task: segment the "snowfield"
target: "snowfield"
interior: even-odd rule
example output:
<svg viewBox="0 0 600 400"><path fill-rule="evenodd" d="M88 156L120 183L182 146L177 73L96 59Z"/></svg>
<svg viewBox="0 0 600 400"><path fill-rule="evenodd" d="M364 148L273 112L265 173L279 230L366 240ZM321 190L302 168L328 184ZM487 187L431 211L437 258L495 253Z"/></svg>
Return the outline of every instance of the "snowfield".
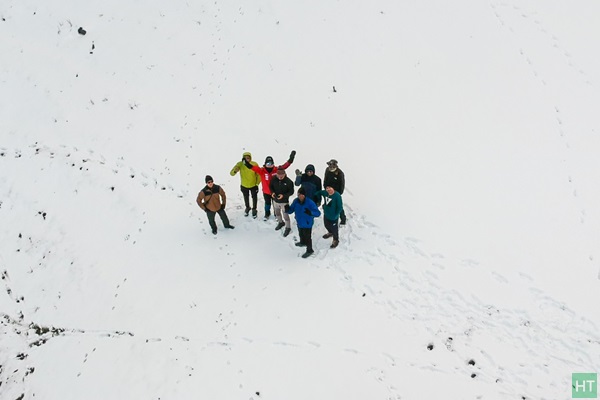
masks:
<svg viewBox="0 0 600 400"><path fill-rule="evenodd" d="M362 2L306 1L287 5L269 1L219 2L106 0L87 4L71 0L3 0L0 9L0 400L213 399L571 399L572 373L600 371L600 116L600 35L598 2L561 3L556 1ZM269 154L281 165L293 149L298 153L287 174L313 163L321 179L329 159L336 158L348 182L343 197L348 224L340 228L340 247L330 250L321 216L313 229L314 255L302 260L294 218L290 236L283 238L273 218L263 222L263 193L259 193L259 218L245 217L239 179L228 172L247 150L260 165ZM227 213L235 229L212 234L205 215L194 202L208 173L227 193Z"/></svg>

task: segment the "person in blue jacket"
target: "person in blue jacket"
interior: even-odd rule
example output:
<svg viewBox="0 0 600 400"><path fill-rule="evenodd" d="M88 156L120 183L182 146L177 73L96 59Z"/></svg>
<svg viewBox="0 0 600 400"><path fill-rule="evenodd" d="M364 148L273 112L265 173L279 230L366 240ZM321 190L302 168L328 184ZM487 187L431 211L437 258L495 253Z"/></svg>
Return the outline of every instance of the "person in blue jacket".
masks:
<svg viewBox="0 0 600 400"><path fill-rule="evenodd" d="M312 245L312 229L315 217L319 217L321 214L315 202L306 196L306 190L302 187L298 189L298 196L292 203L287 211L288 214L295 214L295 218L297 223L300 239L300 241L296 243L296 246L303 247L307 247L306 251L302 256L302 258L306 258L313 254L314 252Z"/></svg>

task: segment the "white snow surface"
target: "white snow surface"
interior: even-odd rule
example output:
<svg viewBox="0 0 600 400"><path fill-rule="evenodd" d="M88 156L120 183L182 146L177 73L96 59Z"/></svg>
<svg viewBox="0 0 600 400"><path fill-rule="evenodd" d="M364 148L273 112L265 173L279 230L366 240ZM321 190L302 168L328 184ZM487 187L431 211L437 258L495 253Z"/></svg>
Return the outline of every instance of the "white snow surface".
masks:
<svg viewBox="0 0 600 400"><path fill-rule="evenodd" d="M161 399L570 399L573 372L600 372L600 70L599 1L322 1L282 2L267 1L3 0L0 8L0 400ZM283 164L292 149L298 153L289 172L312 163L322 178L327 159L336 158L348 181L343 197L349 223L341 228L339 248L330 249L321 218L312 229L316 255L300 259L296 225L287 239L262 217L263 199L259 199L259 219L244 217L239 178L228 173L246 150L261 164L268 154ZM207 173L228 193L227 212L235 229L212 235L205 215L194 202Z"/></svg>

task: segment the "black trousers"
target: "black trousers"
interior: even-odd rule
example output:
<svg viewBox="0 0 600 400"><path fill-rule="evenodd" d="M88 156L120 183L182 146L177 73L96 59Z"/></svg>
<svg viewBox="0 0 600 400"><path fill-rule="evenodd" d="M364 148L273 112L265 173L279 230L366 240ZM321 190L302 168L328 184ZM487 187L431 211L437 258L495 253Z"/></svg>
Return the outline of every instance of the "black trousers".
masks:
<svg viewBox="0 0 600 400"><path fill-rule="evenodd" d="M339 240L339 235L338 228L339 228L338 224L338 220L333 221L326 218L324 218L324 225L328 232L333 234L333 239L337 241Z"/></svg>
<svg viewBox="0 0 600 400"><path fill-rule="evenodd" d="M272 201L272 198L270 194L267 194L263 192L263 196L265 203L265 207L264 205L265 211L265 213L270 213Z"/></svg>
<svg viewBox="0 0 600 400"><path fill-rule="evenodd" d="M243 194L244 201L246 209L250 209L250 194L252 197L252 209L255 210L257 209L257 202L258 186L256 186L251 188L247 188L243 186L240 186L241 191Z"/></svg>
<svg viewBox="0 0 600 400"><path fill-rule="evenodd" d="M220 217L225 227L226 227L230 225L229 220L225 211L226 210L220 210L216 212L208 210L207 211L207 215L209 222L209 224L213 231L217 231L217 226L215 222L215 214L219 214Z"/></svg>
<svg viewBox="0 0 600 400"><path fill-rule="evenodd" d="M312 242L312 228L298 228L299 235L300 239L300 243L302 243L306 245L307 249L307 251L313 251Z"/></svg>
<svg viewBox="0 0 600 400"><path fill-rule="evenodd" d="M345 211L342 205L342 209L340 215L340 219L339 217L340 222L345 223L346 221L346 216Z"/></svg>

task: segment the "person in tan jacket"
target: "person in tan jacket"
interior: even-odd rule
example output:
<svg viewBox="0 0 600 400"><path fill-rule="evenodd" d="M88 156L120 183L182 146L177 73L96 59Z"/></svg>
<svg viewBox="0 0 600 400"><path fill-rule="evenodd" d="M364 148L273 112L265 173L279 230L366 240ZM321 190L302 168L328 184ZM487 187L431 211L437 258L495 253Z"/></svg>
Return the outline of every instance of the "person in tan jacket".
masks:
<svg viewBox="0 0 600 400"><path fill-rule="evenodd" d="M217 235L217 226L215 220L215 215L218 213L223 223L225 228L234 229L234 226L231 225L225 211L226 199L225 191L218 185L214 184L213 178L208 174L205 178L206 185L199 193L197 199L197 203L200 208L206 212L210 226L214 235Z"/></svg>

